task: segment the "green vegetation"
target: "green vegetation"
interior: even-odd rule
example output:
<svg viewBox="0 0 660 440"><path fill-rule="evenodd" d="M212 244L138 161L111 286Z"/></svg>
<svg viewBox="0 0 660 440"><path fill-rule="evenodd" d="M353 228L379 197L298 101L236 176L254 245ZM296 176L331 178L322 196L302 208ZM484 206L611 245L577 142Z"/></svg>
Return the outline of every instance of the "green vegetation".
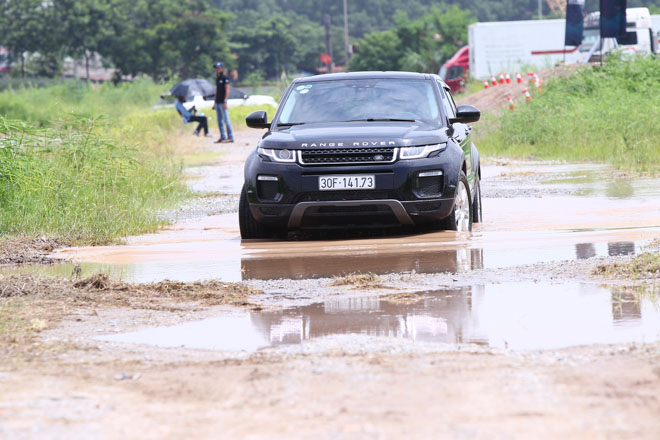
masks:
<svg viewBox="0 0 660 440"><path fill-rule="evenodd" d="M486 128L490 122L491 127L482 132L479 147L483 154L546 159L585 160L611 163L617 167L655 173L660 172L660 106L660 59L652 57L622 58L613 54L603 66L587 67L580 68L567 78L553 78L543 85L543 92L535 94L531 102L501 116L486 118Z"/></svg>
<svg viewBox="0 0 660 440"><path fill-rule="evenodd" d="M100 115L110 118L114 118L142 113L152 114L150 107L157 101L159 95L169 90L172 84L159 84L149 80L141 80L130 83L125 83L115 86L107 83L98 87L89 87L85 84L72 81L62 81L46 87L24 87L6 90L0 94L0 114L6 118L20 120L28 122L39 127L47 127L64 117L75 115L84 118L94 118Z"/></svg>
<svg viewBox="0 0 660 440"><path fill-rule="evenodd" d="M442 4L442 8L432 7L424 17L411 21L406 14L399 14L395 17L396 26L390 30L368 34L361 43L357 44L357 52L349 62L349 70L401 70L425 72L438 72L443 62L449 58L462 46L467 43L467 26L475 21L470 12L455 5L449 6Z"/></svg>
<svg viewBox="0 0 660 440"><path fill-rule="evenodd" d="M159 86L143 83L116 87L105 86L96 90L65 84L47 88L5 92L0 95L0 107L4 115L0 117L0 236L41 235L77 243L105 243L132 234L155 230L161 222L156 217L156 210L172 205L186 193L178 182L181 165L175 161L167 141L180 126L177 114L171 110L152 111L148 104L153 101L140 93L144 89L154 89Z"/></svg>
<svg viewBox="0 0 660 440"><path fill-rule="evenodd" d="M135 77L145 74L155 79L212 75L212 62L222 58L231 69L238 69L241 80L251 75L261 78L279 79L283 73L314 72L320 65L319 55L326 51L324 18L330 17L331 51L335 64L343 65L346 61L343 27L343 1L316 0L0 0L0 46L9 48L15 63L14 75L55 77L61 74L63 57L70 56L88 62L94 53L100 54L105 62L117 68L117 82L124 76ZM349 42L355 45L357 58L370 61L355 61L351 68L377 68L436 71L436 67L449 57L456 47L467 43L465 14L479 21L536 19L538 0L408 0L349 0L348 5ZM628 0L628 7L646 6L658 10L660 0ZM559 17L562 13L543 1L543 17ZM437 10L442 11L447 18L432 24L427 17L436 15ZM598 10L598 0L586 0L586 11Z"/></svg>
<svg viewBox="0 0 660 440"><path fill-rule="evenodd" d="M630 279L650 279L655 280L660 278L660 252L645 252L634 257L630 262L624 263L614 263L598 266L595 270L596 274L619 277Z"/></svg>

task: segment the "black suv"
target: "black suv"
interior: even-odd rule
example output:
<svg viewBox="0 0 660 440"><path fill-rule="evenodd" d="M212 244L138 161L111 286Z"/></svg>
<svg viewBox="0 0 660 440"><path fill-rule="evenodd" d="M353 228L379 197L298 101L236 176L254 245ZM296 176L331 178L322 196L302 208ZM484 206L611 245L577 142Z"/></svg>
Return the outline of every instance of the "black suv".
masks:
<svg viewBox="0 0 660 440"><path fill-rule="evenodd" d="M286 90L272 123L268 119L265 111L257 111L246 117L248 127L269 129L245 162L245 181L240 200L239 220L242 239L265 238L297 229L378 227L429 224L437 228L460 231L471 231L473 222L481 222L480 165L478 152L472 141L470 122L479 121L480 111L471 106L456 106L447 85L437 75L401 72L361 72L323 75L295 80Z"/></svg>

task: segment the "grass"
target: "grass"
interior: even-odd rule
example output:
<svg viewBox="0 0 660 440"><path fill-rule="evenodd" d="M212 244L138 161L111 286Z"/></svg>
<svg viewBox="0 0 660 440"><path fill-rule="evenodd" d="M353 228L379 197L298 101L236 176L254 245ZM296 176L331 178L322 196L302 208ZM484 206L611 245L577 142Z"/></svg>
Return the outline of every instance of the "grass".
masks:
<svg viewBox="0 0 660 440"><path fill-rule="evenodd" d="M594 272L596 274L627 279L650 279L654 280L660 278L660 252L646 252L638 255L629 262L623 263L614 263L603 265L599 265Z"/></svg>
<svg viewBox="0 0 660 440"><path fill-rule="evenodd" d="M183 138L191 136L188 130L181 131L181 120L173 108L153 109L161 94L171 86L142 80L117 86L107 83L100 86L90 86L74 81L55 82L45 87L10 87L0 93L0 234L0 238L44 236L73 244L102 244L116 241L125 236L155 231L161 224L157 217L158 211L175 205L187 192L180 179L183 166L206 163L216 154L182 151L181 144L192 144ZM263 107L240 107L229 110L234 130L245 129L245 116ZM217 123L214 119L210 125L217 133ZM275 109L266 106L272 118Z"/></svg>
<svg viewBox="0 0 660 440"><path fill-rule="evenodd" d="M354 273L348 275L334 278L329 284L329 286L352 286L356 289L375 289L386 288L383 278L380 277L372 273Z"/></svg>
<svg viewBox="0 0 660 440"><path fill-rule="evenodd" d="M501 117L486 114L484 127L478 140L482 154L523 158L554 159L610 163L619 168L657 174L660 170L660 89L660 59L655 57L618 58L612 55L602 67L586 66L577 70L567 78L549 79L543 86L543 92L537 93L529 104L517 108L515 112L505 112Z"/></svg>
<svg viewBox="0 0 660 440"><path fill-rule="evenodd" d="M74 243L100 244L115 240L126 235L155 230L160 224L155 212L160 208L171 205L185 193L178 181L180 170L173 161L146 154L136 147L116 142L99 132L96 119L77 120L73 125L41 129L0 117L0 204L3 208L0 212L0 236L47 236Z"/></svg>
<svg viewBox="0 0 660 440"><path fill-rule="evenodd" d="M151 106L157 102L160 94L168 90L172 84L161 84L146 80L142 80L130 83L123 83L116 86L106 82L102 86L88 85L79 81L70 80L56 83L46 87L28 87L22 86L5 90L0 95L0 114L6 118L24 121L38 127L46 127L54 125L63 118L74 115L78 118L97 118L102 115L113 120L127 115L146 114L150 113Z"/></svg>
<svg viewBox="0 0 660 440"><path fill-rule="evenodd" d="M0 223L0 238L44 236L75 244L105 244L133 234L154 231L163 223L156 217L159 210L172 206L187 193L180 181L181 165L171 145L173 136L180 127L176 113L168 110L153 111L151 106L165 86L146 81L131 84L116 86L107 84L96 88L72 82L60 83L50 87L7 90L0 94Z"/></svg>

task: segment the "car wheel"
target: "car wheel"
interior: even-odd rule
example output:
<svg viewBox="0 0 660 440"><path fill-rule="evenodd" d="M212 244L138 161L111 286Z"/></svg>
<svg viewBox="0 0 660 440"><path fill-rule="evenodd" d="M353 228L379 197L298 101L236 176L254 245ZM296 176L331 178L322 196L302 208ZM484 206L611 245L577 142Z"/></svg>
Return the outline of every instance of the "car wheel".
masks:
<svg viewBox="0 0 660 440"><path fill-rule="evenodd" d="M449 216L444 219L443 224L443 229L461 232L468 232L472 230L473 213L468 182L465 174L461 171L457 185L454 203L454 208Z"/></svg>
<svg viewBox="0 0 660 440"><path fill-rule="evenodd" d="M251 212L247 198L247 191L245 185L243 185L239 202L239 222L241 237L243 239L255 239L270 238L270 231L266 226L256 221Z"/></svg>
<svg viewBox="0 0 660 440"><path fill-rule="evenodd" d="M480 223L483 221L482 206L481 197L480 180L477 174L475 178L475 194L474 199L472 205L473 219L473 223Z"/></svg>

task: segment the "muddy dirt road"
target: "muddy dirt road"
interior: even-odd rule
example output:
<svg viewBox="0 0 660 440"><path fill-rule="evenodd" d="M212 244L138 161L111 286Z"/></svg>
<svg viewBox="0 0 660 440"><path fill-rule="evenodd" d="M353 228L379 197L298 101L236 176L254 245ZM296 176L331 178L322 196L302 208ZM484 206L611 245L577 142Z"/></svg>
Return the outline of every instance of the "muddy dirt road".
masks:
<svg viewBox="0 0 660 440"><path fill-rule="evenodd" d="M125 245L64 249L54 255L72 262L47 266L33 265L0 269L0 274L28 273L71 277L77 264L83 277L101 271L128 282L220 280L241 283L257 291L240 306L209 306L197 302L173 301L169 306L133 307L94 300L94 292L64 310L39 334L37 354L9 358L0 365L0 438L205 438L250 439L549 438L656 438L660 437L660 308L655 294L641 293L627 282L605 279L591 273L600 264L626 261L643 251L660 235L660 180L635 179L599 165L493 161L483 164L484 222L468 235L440 232L301 237L286 241L240 241L235 208L242 181L241 161L261 133L238 132L236 145L207 146L219 154L216 160L188 171L190 186L206 196L164 216L180 219L158 234L128 238ZM376 275L344 276L357 272Z"/></svg>

